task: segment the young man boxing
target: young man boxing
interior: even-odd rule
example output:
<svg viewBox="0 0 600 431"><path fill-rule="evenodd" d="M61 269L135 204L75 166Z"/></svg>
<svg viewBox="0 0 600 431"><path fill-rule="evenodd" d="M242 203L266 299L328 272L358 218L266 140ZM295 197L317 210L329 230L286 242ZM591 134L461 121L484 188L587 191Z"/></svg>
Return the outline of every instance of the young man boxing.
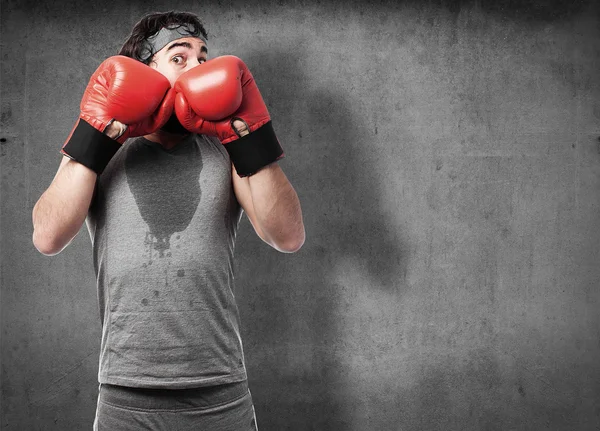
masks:
<svg viewBox="0 0 600 431"><path fill-rule="evenodd" d="M250 71L241 59L229 55L208 60L207 33L196 15L187 13L168 12L147 15L137 23L118 56L107 58L93 74L83 96L80 117L61 150L63 158L53 181L33 209L34 243L40 252L52 256L66 248L85 221L92 241L102 328L99 376L100 387L94 430L257 430L253 404L248 387L237 306L233 294L233 256L238 223L244 211L259 237L280 252L295 252L303 245L305 236L299 199L277 161L284 157L265 104Z"/></svg>

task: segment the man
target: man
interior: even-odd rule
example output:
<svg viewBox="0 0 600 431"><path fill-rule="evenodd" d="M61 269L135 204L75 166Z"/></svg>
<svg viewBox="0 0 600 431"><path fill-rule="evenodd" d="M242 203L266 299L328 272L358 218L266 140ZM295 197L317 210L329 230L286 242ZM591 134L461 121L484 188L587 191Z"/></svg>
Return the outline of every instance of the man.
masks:
<svg viewBox="0 0 600 431"><path fill-rule="evenodd" d="M99 376L100 387L94 430L257 430L253 405L248 385L239 326L238 310L233 294L233 253L238 223L244 211L259 237L280 252L295 252L303 245L305 236L300 205L296 193L276 161L284 157L266 107L250 71L241 60L231 55L208 60L207 32L194 14L170 12L146 15L134 28L119 55L105 60L91 78L82 100L80 117L61 151L63 158L53 181L33 208L33 241L39 252L51 256L63 251L86 221L92 242L102 328Z"/></svg>

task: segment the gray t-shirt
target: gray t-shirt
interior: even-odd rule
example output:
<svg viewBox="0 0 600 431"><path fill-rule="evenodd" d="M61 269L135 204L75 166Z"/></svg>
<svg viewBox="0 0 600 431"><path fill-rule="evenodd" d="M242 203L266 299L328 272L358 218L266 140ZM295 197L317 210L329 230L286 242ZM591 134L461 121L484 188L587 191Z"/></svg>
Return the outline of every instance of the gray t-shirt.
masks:
<svg viewBox="0 0 600 431"><path fill-rule="evenodd" d="M128 141L117 153L97 181L95 193L86 221L92 242L102 329L98 382L133 387L164 388L187 388L228 383L246 380L246 373L239 326L239 315L233 292L234 286L233 261L235 238L242 211L233 191L230 158L217 139L191 134L170 151L158 144L141 138Z"/></svg>

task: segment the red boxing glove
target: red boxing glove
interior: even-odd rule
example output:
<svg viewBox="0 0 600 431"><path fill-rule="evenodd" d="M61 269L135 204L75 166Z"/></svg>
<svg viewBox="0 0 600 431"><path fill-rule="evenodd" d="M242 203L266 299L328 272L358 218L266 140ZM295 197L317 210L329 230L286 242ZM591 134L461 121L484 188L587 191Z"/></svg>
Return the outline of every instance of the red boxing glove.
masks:
<svg viewBox="0 0 600 431"><path fill-rule="evenodd" d="M228 152L238 174L243 177L256 173L259 169L285 156L273 129L269 113L252 75L243 61L235 56L222 56L205 62L182 74L175 83L174 88L177 93L175 101L175 112L180 123L188 130L196 133L217 136ZM232 124L236 119L245 123L248 133L243 137Z"/></svg>
<svg viewBox="0 0 600 431"><path fill-rule="evenodd" d="M173 111L175 92L171 88L168 79L159 72L136 60L123 56L114 56L105 60L93 74L84 93L80 106L81 111L79 119L60 152L100 174L127 138L146 135L159 129L166 123ZM127 126L124 132L117 139L112 139L104 134L106 127L116 120Z"/></svg>

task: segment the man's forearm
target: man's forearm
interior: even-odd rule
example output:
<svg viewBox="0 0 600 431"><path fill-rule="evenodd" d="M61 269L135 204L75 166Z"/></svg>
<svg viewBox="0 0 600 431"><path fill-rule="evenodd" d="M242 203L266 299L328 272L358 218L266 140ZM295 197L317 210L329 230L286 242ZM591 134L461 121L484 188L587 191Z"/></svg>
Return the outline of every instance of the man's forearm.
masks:
<svg viewBox="0 0 600 431"><path fill-rule="evenodd" d="M33 243L41 253L48 255L55 255L64 249L78 232L86 218L93 194L97 173L72 160L68 160L60 169L49 187L42 195L34 207L32 215L33 225Z"/></svg>
<svg viewBox="0 0 600 431"><path fill-rule="evenodd" d="M280 250L291 252L296 251L304 244L305 234L300 203L297 194L284 173L277 163L272 163L248 178L249 185L251 192L253 205L257 220L266 240Z"/></svg>

